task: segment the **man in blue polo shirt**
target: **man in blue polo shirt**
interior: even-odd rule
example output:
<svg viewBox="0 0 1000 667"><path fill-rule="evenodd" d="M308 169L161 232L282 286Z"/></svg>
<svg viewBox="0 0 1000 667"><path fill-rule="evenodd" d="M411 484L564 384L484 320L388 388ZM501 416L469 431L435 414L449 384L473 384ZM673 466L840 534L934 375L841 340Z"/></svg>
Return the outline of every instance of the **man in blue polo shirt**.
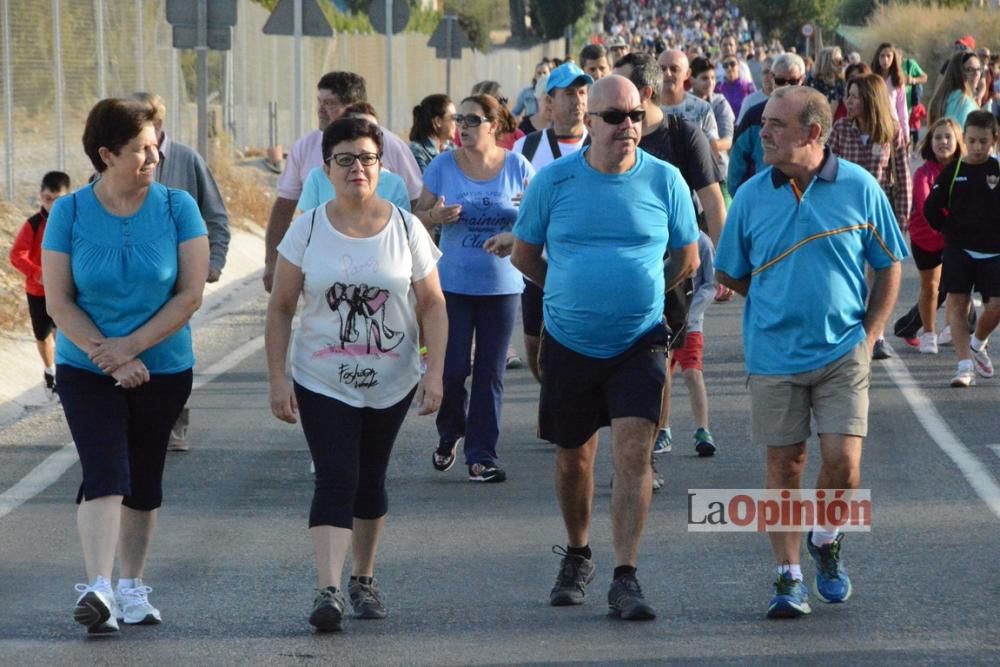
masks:
<svg viewBox="0 0 1000 667"><path fill-rule="evenodd" d="M750 377L753 441L767 447L767 488L799 489L806 458L805 442L810 435L810 416L816 420L822 458L816 489L856 489L859 481L861 450L867 427L872 332L881 331L894 305L900 283L900 261L907 253L890 204L876 180L861 167L833 156L825 146L833 121L826 97L812 88L790 86L775 90L766 105L760 135L767 167L745 183L734 198L716 256L717 281L747 297L743 326L746 364ZM811 613L800 567L801 532L768 532L777 567L776 592L768 607L768 617L781 619ZM824 602L843 602L851 595L851 584L839 558L843 535L819 521L809 533L808 549L816 563L815 591ZM865 281L865 264L873 266L876 278L870 292Z"/></svg>
<svg viewBox="0 0 1000 667"><path fill-rule="evenodd" d="M663 321L665 279L663 263L668 247L676 267L673 283L689 277L698 266L697 240L699 234L689 190L676 168L638 149L644 112L638 90L629 80L616 74L597 81L590 89L586 122L592 144L551 164L537 174L527 189L513 230L515 239L512 262L529 279L544 288L544 323L540 343L541 388L539 410L539 435L557 445L556 489L569 539L549 602L554 606L583 604L586 587L596 574L588 539L594 483L593 470L599 428L611 425L616 482L613 488L611 518L616 566L607 601L612 613L626 620L652 619L656 613L643 597L635 575L639 543L649 509L652 487L650 458L665 375L664 362L668 333Z"/></svg>

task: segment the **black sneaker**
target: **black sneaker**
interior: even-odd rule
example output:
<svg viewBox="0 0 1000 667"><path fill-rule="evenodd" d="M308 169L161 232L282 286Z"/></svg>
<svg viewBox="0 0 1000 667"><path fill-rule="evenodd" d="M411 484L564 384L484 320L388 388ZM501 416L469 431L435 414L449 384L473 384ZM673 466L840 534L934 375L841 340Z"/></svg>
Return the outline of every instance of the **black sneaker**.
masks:
<svg viewBox="0 0 1000 667"><path fill-rule="evenodd" d="M352 578L349 582L348 591L352 607L356 616L362 619L381 619L386 617L386 610L382 598L382 594L376 579L367 577Z"/></svg>
<svg viewBox="0 0 1000 667"><path fill-rule="evenodd" d="M453 466L456 460L456 452L460 443L462 442L463 438L459 438L452 442L441 440L432 457L432 463L435 469L442 472L450 470Z"/></svg>
<svg viewBox="0 0 1000 667"><path fill-rule="evenodd" d="M624 620L653 620L656 616L656 612L645 600L638 582L634 574L624 575L613 581L608 594L609 615L617 616Z"/></svg>
<svg viewBox="0 0 1000 667"><path fill-rule="evenodd" d="M342 593L333 585L320 590L314 601L314 606L308 622L315 627L318 632L327 632L342 631L345 603Z"/></svg>
<svg viewBox="0 0 1000 667"><path fill-rule="evenodd" d="M475 463L468 466L469 470L469 480L474 482L497 483L504 482L507 476L505 471L494 464L487 464Z"/></svg>
<svg viewBox="0 0 1000 667"><path fill-rule="evenodd" d="M583 604L587 586L593 579L596 573L596 568L593 561L582 556L570 554L561 546L552 546L553 553L562 556L560 567L556 582L550 593L550 606L569 606Z"/></svg>
<svg viewBox="0 0 1000 667"><path fill-rule="evenodd" d="M883 338L879 338L875 343L873 347L872 358L874 360L883 360L888 359L893 356L893 350Z"/></svg>
<svg viewBox="0 0 1000 667"><path fill-rule="evenodd" d="M43 375L44 379L46 396L50 401L58 398L55 381L55 375L44 371Z"/></svg>

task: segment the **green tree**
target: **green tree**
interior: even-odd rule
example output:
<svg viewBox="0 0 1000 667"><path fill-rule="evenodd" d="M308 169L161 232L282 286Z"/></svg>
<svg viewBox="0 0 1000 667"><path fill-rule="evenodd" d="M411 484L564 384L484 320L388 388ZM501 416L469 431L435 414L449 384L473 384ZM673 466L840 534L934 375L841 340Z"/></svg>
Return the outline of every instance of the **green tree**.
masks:
<svg viewBox="0 0 1000 667"><path fill-rule="evenodd" d="M776 2L772 0L736 0L736 3L748 18L756 20L767 37L777 37L788 43L793 43L801 39L799 31L804 23L809 22L822 29L833 29L838 25L837 12L843 0L787 0L783 2Z"/></svg>
<svg viewBox="0 0 1000 667"><path fill-rule="evenodd" d="M530 6L530 15L532 19L532 23L541 36L546 39L556 39L563 36L565 29L578 21L594 8L593 3L588 0L532 0Z"/></svg>

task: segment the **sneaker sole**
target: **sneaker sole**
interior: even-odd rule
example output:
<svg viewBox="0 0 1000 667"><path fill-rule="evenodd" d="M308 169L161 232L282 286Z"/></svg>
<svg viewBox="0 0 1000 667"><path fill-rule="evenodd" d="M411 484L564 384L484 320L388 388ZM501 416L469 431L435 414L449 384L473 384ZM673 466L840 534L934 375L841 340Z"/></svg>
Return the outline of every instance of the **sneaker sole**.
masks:
<svg viewBox="0 0 1000 667"><path fill-rule="evenodd" d="M316 628L317 632L338 632L343 630L343 613L332 607L324 607L313 612L310 616L309 623Z"/></svg>
<svg viewBox="0 0 1000 667"><path fill-rule="evenodd" d="M582 592L575 590L567 591L554 591L550 593L550 606L560 607L561 606L578 606L584 603L586 595L586 589ZM593 581L596 576L596 567L584 581L584 587L588 586Z"/></svg>
<svg viewBox="0 0 1000 667"><path fill-rule="evenodd" d="M138 620L131 620L124 616L119 617L118 620L123 623L129 625L158 625L162 623L161 618L155 615L150 613Z"/></svg>
<svg viewBox="0 0 1000 667"><path fill-rule="evenodd" d="M439 466L437 462L433 457L438 454L436 450L432 455L432 464L435 469L440 472L447 472L454 466L457 459L456 453L459 445L464 438L460 438L455 441L450 454L451 458L449 463L443 467Z"/></svg>
<svg viewBox="0 0 1000 667"><path fill-rule="evenodd" d="M706 442L699 442L695 447L697 453L699 457L713 457L717 450L714 444Z"/></svg>
<svg viewBox="0 0 1000 667"><path fill-rule="evenodd" d="M506 481L506 473L500 473L488 476L469 476L469 482L488 483L501 483Z"/></svg>
<svg viewBox="0 0 1000 667"><path fill-rule="evenodd" d="M387 614L385 610L366 609L361 611L355 610L354 615L355 618L365 620L377 620L386 618Z"/></svg>
<svg viewBox="0 0 1000 667"><path fill-rule="evenodd" d="M848 579L847 586L847 590L844 596L839 599L829 599L820 592L818 585L818 580L815 580L813 588L818 598L823 602L829 604L837 604L845 602L850 598L853 590L851 582Z"/></svg>
<svg viewBox="0 0 1000 667"><path fill-rule="evenodd" d="M985 379L990 379L995 375L994 371L991 367L988 372L985 370L977 363L975 366L976 373L981 377Z"/></svg>
<svg viewBox="0 0 1000 667"><path fill-rule="evenodd" d="M773 619L778 619L797 618L811 613L811 608L807 602L797 605L785 600L781 600L771 604L768 609L767 617Z"/></svg>
<svg viewBox="0 0 1000 667"><path fill-rule="evenodd" d="M622 620L634 620L638 621L645 620L654 620L656 617L656 611L646 604L642 604L628 610L620 610L614 607L609 607L608 615L612 617L616 617Z"/></svg>
<svg viewBox="0 0 1000 667"><path fill-rule="evenodd" d="M949 385L953 388L967 388L975 384L974 378L968 381L962 379L954 378Z"/></svg>
<svg viewBox="0 0 1000 667"><path fill-rule="evenodd" d="M100 599L97 595L91 592L86 594L78 601L73 613L74 620L78 623L85 626L89 634L105 634L116 632L118 628L116 623L111 623L111 611Z"/></svg>

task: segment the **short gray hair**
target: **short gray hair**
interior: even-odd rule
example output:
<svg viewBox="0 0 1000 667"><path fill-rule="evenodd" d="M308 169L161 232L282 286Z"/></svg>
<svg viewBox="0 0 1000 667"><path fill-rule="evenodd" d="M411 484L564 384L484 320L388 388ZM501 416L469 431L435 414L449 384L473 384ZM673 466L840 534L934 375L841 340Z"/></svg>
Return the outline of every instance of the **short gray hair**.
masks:
<svg viewBox="0 0 1000 667"><path fill-rule="evenodd" d="M631 66L629 78L640 91L645 87L652 88L652 100L657 103L662 92L663 80L663 73L656 59L647 53L629 53L617 62L615 66Z"/></svg>
<svg viewBox="0 0 1000 667"><path fill-rule="evenodd" d="M802 58L798 54L787 52L781 54L776 57L772 64L772 71L776 68L781 67L787 70L797 69L800 76L804 76L806 72L805 64Z"/></svg>
<svg viewBox="0 0 1000 667"><path fill-rule="evenodd" d="M833 122L832 110L826 96L813 88L805 86L785 86L776 89L771 95L771 99L782 99L791 97L798 98L802 104L798 116L798 121L805 129L814 124L820 125L820 134L817 141L820 145L825 145L831 133Z"/></svg>

